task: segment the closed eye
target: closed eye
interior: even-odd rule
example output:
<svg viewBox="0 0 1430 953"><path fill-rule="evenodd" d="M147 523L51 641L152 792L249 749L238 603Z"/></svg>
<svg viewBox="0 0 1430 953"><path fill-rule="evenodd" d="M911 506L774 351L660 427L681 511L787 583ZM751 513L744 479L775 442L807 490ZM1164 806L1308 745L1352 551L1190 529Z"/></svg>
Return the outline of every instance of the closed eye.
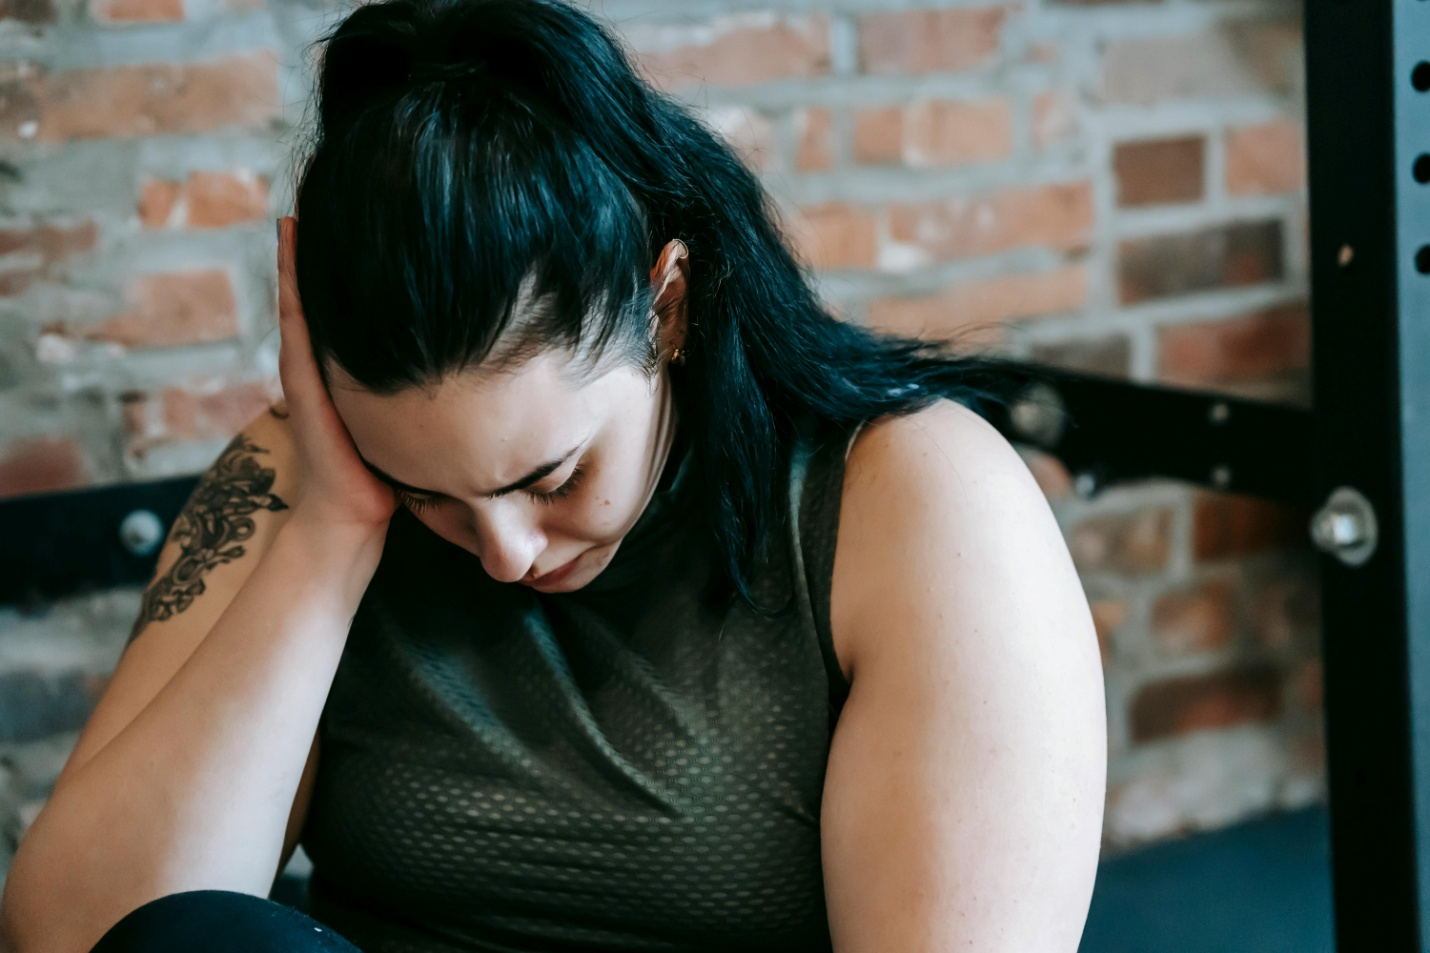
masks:
<svg viewBox="0 0 1430 953"><path fill-rule="evenodd" d="M415 512L421 512L434 506L438 503L435 497L418 495L398 488L396 492L401 502Z"/></svg>
<svg viewBox="0 0 1430 953"><path fill-rule="evenodd" d="M578 463L573 469L569 477L559 486L549 491L540 491L529 489L522 491L541 504L550 504L572 493L580 484L585 474L584 466ZM396 492L401 502L415 512L422 512L436 506L439 501L438 497L417 494L397 487Z"/></svg>
<svg viewBox="0 0 1430 953"><path fill-rule="evenodd" d="M573 469L569 477L561 485L550 491L541 492L529 489L525 491L534 499L545 504L549 504L572 493L579 485L585 472L583 465L578 463Z"/></svg>

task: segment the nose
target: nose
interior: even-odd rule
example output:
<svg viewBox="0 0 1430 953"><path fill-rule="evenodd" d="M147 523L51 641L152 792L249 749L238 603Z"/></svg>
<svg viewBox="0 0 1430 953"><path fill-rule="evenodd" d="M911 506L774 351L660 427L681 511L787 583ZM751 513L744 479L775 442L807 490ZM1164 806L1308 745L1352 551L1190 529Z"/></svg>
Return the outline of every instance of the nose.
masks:
<svg viewBox="0 0 1430 953"><path fill-rule="evenodd" d="M497 501L473 512L473 528L477 540L478 554L484 570L497 582L516 582L526 576L545 547L546 540L539 526L520 507L504 505L505 501Z"/></svg>

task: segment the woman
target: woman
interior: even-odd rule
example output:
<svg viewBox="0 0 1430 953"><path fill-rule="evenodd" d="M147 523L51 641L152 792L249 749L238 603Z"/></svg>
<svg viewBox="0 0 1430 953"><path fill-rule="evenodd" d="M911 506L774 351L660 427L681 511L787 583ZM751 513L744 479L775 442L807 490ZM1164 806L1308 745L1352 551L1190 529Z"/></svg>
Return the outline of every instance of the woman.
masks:
<svg viewBox="0 0 1430 953"><path fill-rule="evenodd" d="M686 111L642 83L615 42L584 14L555 0L385 0L357 9L328 37L320 84L321 129L279 241L282 407L251 422L211 468L172 531L122 661L11 869L2 925L18 953L132 949L442 951L504 950L1073 951L1078 943L1098 855L1105 758L1100 664L1087 604L1049 509L1015 451L970 409L980 364L838 322L822 310L772 224L756 179ZM300 838L314 863L308 919L263 899Z"/></svg>

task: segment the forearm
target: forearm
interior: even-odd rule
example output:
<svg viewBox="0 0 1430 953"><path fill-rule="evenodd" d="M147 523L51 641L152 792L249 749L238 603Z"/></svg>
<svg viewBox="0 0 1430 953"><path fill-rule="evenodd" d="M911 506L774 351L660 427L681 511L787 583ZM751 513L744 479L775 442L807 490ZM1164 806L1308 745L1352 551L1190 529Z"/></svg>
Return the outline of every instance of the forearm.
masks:
<svg viewBox="0 0 1430 953"><path fill-rule="evenodd" d="M217 888L267 894L299 780L356 609L381 553L382 536L310 525L297 514L283 527L213 627L152 701L104 747L63 779L27 835L11 869L5 900L7 927L45 941L45 949L67 949L51 929L63 927L77 943L89 942L127 911L152 898L182 890Z"/></svg>

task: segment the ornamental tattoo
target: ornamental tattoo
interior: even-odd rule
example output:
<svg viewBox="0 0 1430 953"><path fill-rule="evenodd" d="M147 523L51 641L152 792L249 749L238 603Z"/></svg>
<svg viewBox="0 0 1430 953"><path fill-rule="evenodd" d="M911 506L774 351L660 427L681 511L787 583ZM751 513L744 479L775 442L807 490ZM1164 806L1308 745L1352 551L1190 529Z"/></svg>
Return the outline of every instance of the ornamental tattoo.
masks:
<svg viewBox="0 0 1430 953"><path fill-rule="evenodd" d="M288 509L287 503L271 492L276 470L261 466L253 455L266 452L241 433L233 439L194 490L175 523L170 537L181 545L181 552L173 566L146 589L140 613L127 639L131 642L152 621L164 621L186 610L207 588L203 577L216 567L240 558L246 553L242 543L252 537L256 527L252 514L260 510L277 511Z"/></svg>

